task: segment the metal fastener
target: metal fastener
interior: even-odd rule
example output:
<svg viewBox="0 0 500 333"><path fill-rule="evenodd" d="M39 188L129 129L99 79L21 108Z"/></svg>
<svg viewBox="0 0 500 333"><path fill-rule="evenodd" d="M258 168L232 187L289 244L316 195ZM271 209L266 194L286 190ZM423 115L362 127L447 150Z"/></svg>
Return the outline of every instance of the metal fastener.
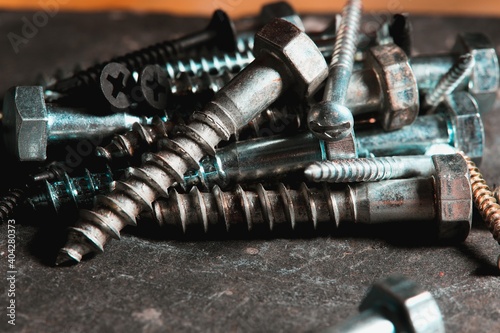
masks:
<svg viewBox="0 0 500 333"><path fill-rule="evenodd" d="M71 141L86 139L93 140L101 140L115 133L130 129L134 123L149 123L151 119L146 117L140 117L125 113L119 113L101 116L90 114L87 110L64 107L53 104L46 104L43 95L43 88L39 86L17 86L9 89L5 96L3 108L3 133L7 149L21 161L44 161L47 157L47 149L49 144L64 143Z"/></svg>
<svg viewBox="0 0 500 333"><path fill-rule="evenodd" d="M104 252L103 246L110 237L120 239L120 230L127 225L136 225L136 215L151 209L151 203L159 197L168 195L168 189L177 182L182 182L184 174L189 170L198 168L198 162L205 155L215 153L214 148L221 140L227 140L249 121L279 98L284 91L293 86L300 96L308 97L315 93L328 74L328 69L325 59L311 39L291 22L276 18L256 33L255 51L259 56L217 93L212 101L206 105L203 111L194 113L191 121L187 126L181 127L173 140L166 140L158 152L145 154L141 168L131 168L129 175L122 181L117 181L115 189L108 195L98 197L93 210L80 210L80 218L69 234L67 244L61 249L57 259L57 264L68 262L79 262L86 253Z"/></svg>
<svg viewBox="0 0 500 333"><path fill-rule="evenodd" d="M322 140L339 140L345 137L352 132L354 124L353 116L351 112L345 105L346 96L353 69L362 12L362 0L348 0L342 11L341 21L335 41L334 50L329 66L329 75L324 90L323 101L312 106L307 117L307 124L312 133Z"/></svg>
<svg viewBox="0 0 500 333"><path fill-rule="evenodd" d="M352 317L339 325L320 330L321 333L361 333L366 332L389 333L399 332L418 333L445 333L445 327L443 317L437 302L429 291L423 291L418 287L416 283L402 276L392 276L381 281L374 283L370 288L361 303L359 307L360 314Z"/></svg>
<svg viewBox="0 0 500 333"><path fill-rule="evenodd" d="M409 221L434 221L436 233L440 239L463 241L469 233L472 219L472 196L466 162L460 154L453 155L436 155L432 157L435 169L434 174L430 177L389 180L374 182L346 184L343 188L335 187L308 188L304 183L299 190L290 190L283 184L279 185L277 190L266 190L261 184L253 191L245 191L238 185L234 191L222 192L218 186L214 187L210 193L202 193L196 187L192 188L189 194L178 194L174 188L170 191L168 199L158 199L153 206L154 215L159 225L169 225L179 227L187 233L190 226L201 228L206 232L212 227L223 225L228 229L240 225L249 230L260 227L270 231L281 225L291 229L307 225L315 229L319 228L334 229L342 223L366 223L370 224Z"/></svg>

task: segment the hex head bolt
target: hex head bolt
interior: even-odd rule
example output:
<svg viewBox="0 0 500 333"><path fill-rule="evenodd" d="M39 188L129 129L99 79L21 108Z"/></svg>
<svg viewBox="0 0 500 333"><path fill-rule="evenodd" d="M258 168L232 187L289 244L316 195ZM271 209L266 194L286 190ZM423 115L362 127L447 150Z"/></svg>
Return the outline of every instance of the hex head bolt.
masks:
<svg viewBox="0 0 500 333"><path fill-rule="evenodd" d="M455 90L460 83L471 73L475 65L474 57L470 54L466 54L461 56L460 56L458 60L440 80L434 89L430 91L425 95L424 102L424 106L423 106L427 113L434 113L438 104Z"/></svg>
<svg viewBox="0 0 500 333"><path fill-rule="evenodd" d="M192 50L205 46L215 46L224 51L230 52L236 50L236 40L234 24L227 14L223 11L219 9L214 12L208 25L203 30L186 35L177 39L161 42L126 54L121 56L115 57L108 61L101 63L79 72L69 78L60 80L47 89L65 94L69 94L82 89L95 89L98 85L101 71L108 63L113 62L124 64L131 71L137 71L148 64L164 64L168 61L178 57Z"/></svg>
<svg viewBox="0 0 500 333"><path fill-rule="evenodd" d="M319 229L334 229L342 223L358 223L371 224L410 221L433 221L438 239L449 241L464 241L470 231L472 218L472 196L467 165L461 155L436 155L432 157L436 172L430 177L386 180L384 181L346 184L343 189L331 186L308 188L304 183L299 190L291 190L280 184L277 190L267 190L259 184L254 191L245 191L238 184L235 191L224 192L216 185L210 193L202 193L194 186L188 194L179 194L172 188L168 199L158 199L153 206L155 219L161 225L168 225L179 228L187 233L191 226L208 232L212 228L217 229L224 225L228 232L232 227L244 229L250 231L255 229L272 231L277 227L293 230L300 227Z"/></svg>
<svg viewBox="0 0 500 333"><path fill-rule="evenodd" d="M320 330L319 333L365 333L369 332L378 333L445 333L445 327L443 317L438 304L430 292L421 290L414 282L402 276L392 276L373 284L369 289L359 307L360 314L347 319L346 321L335 326Z"/></svg>
<svg viewBox="0 0 500 333"><path fill-rule="evenodd" d="M334 51L329 66L329 75L324 89L323 101L311 107L307 117L307 124L312 133L321 139L331 141L339 140L345 137L352 132L354 123L352 112L345 105L346 96L353 69L354 59L356 51L362 12L362 0L348 0L342 11L341 20L337 35L335 40Z"/></svg>
<svg viewBox="0 0 500 333"><path fill-rule="evenodd" d="M448 97L440 106L441 110L435 114L418 116L412 124L395 131L387 132L380 128L374 128L356 131L356 136L359 157L407 155L422 155L438 146L447 147L453 147L457 150L466 152L476 163L480 163L483 155L484 145L484 129L477 102L468 92L458 91Z"/></svg>
<svg viewBox="0 0 500 333"><path fill-rule="evenodd" d="M119 113L102 116L89 114L87 110L74 109L45 103L43 95L43 88L39 86L17 86L9 89L5 95L3 107L3 119L4 139L8 150L21 161L44 161L47 157L47 149L49 145L87 139L99 142L112 134L130 129L134 123L150 123L150 118L136 116L125 113Z"/></svg>
<svg viewBox="0 0 500 333"><path fill-rule="evenodd" d="M115 189L106 196L97 196L93 210L80 210L80 217L75 226L70 229L66 245L60 250L56 263L79 262L86 253L103 252L103 247L110 237L120 239L120 230L127 225L136 225L136 216L143 212L151 211L151 203L159 197L167 196L169 187L177 183L182 183L184 174L189 170L198 168L198 162L203 156L215 153L214 148L221 140L227 140L259 113L268 107L288 88L294 86L300 96L311 96L326 78L328 73L328 68L324 58L310 38L293 24L281 19L275 19L256 33L255 44L256 59L215 95L212 101L205 106L202 112L195 112L190 123L184 127L180 127L173 140L165 139L160 143L158 153L148 153L144 155L142 167L131 168L127 176L121 181L117 181Z"/></svg>

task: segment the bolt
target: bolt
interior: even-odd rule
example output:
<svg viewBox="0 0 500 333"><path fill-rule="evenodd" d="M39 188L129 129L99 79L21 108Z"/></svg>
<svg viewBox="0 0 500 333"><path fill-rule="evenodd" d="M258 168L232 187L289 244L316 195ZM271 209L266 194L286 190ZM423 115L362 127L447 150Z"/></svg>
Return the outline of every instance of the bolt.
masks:
<svg viewBox="0 0 500 333"><path fill-rule="evenodd" d="M329 65L329 75L327 79L322 102L312 106L307 118L307 123L311 131L319 138L325 140L339 140L347 136L353 129L354 122L352 113L345 105L346 96L353 69L354 57L355 56L362 12L362 0L348 0L342 11L341 21L336 38L332 58Z"/></svg>
<svg viewBox="0 0 500 333"><path fill-rule="evenodd" d="M492 234L494 239L500 244L500 205L484 178L476 164L463 152L458 152L463 156L466 161L470 175L470 179L472 190L474 204L486 225ZM500 270L500 255L497 264Z"/></svg>
<svg viewBox="0 0 500 333"><path fill-rule="evenodd" d="M231 227L243 226L250 231L259 226L271 231L279 226L284 226L293 230L300 226L308 225L314 229L338 227L342 223L365 223L370 224L409 221L434 221L438 237L443 240L454 240L463 241L469 233L472 219L472 197L466 164L461 155L436 155L432 157L436 172L430 177L386 180L377 182L346 184L343 188L328 186L309 188L303 182L299 190L288 189L281 183L276 190L266 190L260 183L254 191L244 191L239 184L234 191L223 192L217 185L208 193L202 193L194 186L188 194L180 194L174 189L170 190L168 199L158 199L153 205L154 216L158 224L181 227L184 232L188 232L188 226L200 226L207 233L211 227L225 225L228 232Z"/></svg>
<svg viewBox="0 0 500 333"><path fill-rule="evenodd" d="M445 333L445 327L442 314L436 301L430 292L420 290L416 283L402 276L392 276L373 284L370 288L359 306L360 314L349 319L339 325L321 330L320 333L361 333L366 332L389 333L401 332L416 333Z"/></svg>
<svg viewBox="0 0 500 333"><path fill-rule="evenodd" d="M60 250L56 263L79 262L86 253L104 252L103 246L110 237L120 239L120 230L127 225L136 225L136 216L151 209L151 203L159 197L168 195L168 188L177 183L182 183L184 174L189 170L198 168L198 163L204 155L215 153L214 147L224 140L228 140L253 118L277 100L283 92L292 86L301 97L309 98L316 92L328 73L328 68L324 58L310 38L294 25L287 21L277 18L257 32L255 40L255 51L258 57L237 75L204 107L202 112L196 112L192 115L190 123L179 131L172 140L165 140L157 153L145 153L141 167L130 169L125 179L116 182L116 188L107 195L97 197L93 210L80 210L80 217L75 226L70 229L66 245Z"/></svg>
<svg viewBox="0 0 500 333"><path fill-rule="evenodd" d="M418 116L412 124L391 132L387 132L379 128L361 129L356 132L356 138L358 145L358 157L364 157L375 156L422 155L438 145L450 146L465 152L478 163L482 160L484 145L484 129L478 106L474 98L467 92L460 91L452 94L441 105L442 110L431 115Z"/></svg>
<svg viewBox="0 0 500 333"><path fill-rule="evenodd" d="M434 172L434 169L431 157L414 155L416 156L405 156L347 159L339 159L324 161L318 161L306 167L304 171L306 178L315 182L341 183L346 182L364 182L403 178L429 176Z"/></svg>
<svg viewBox="0 0 500 333"><path fill-rule="evenodd" d="M109 193L113 187L113 174L109 168L103 172L92 173L86 168L83 176L72 177L65 171L60 178L50 181L44 180L42 185L30 189L30 195L26 199L26 204L35 211L50 211L56 214L60 214L64 211L68 212L72 212L80 208L90 208L96 195Z"/></svg>
<svg viewBox="0 0 500 333"><path fill-rule="evenodd" d="M79 72L67 79L60 80L47 89L62 93L69 94L82 89L88 90L98 86L102 69L110 62L114 62L123 64L131 71L137 71L148 64L164 64L169 60L177 58L191 50L200 48L202 46L208 46L213 45L224 51L231 52L236 49L236 41L234 24L227 14L223 11L219 9L214 12L208 25L203 30L186 35L177 39L161 42L121 56L113 58L109 61L98 64L83 71Z"/></svg>
<svg viewBox="0 0 500 333"><path fill-rule="evenodd" d="M447 73L443 76L434 89L428 92L425 97L425 103L424 107L427 109L427 113L435 112L438 104L455 90L458 85L463 81L465 77L469 76L475 65L475 61L471 54L466 54L459 57L458 61L453 65Z"/></svg>
<svg viewBox="0 0 500 333"><path fill-rule="evenodd" d="M43 88L39 86L17 86L9 89L5 95L3 107L3 117L4 139L6 143L6 148L21 161L42 161L46 159L47 149L48 144L53 144L85 139L96 141L101 140L114 133L131 128L134 123L150 123L150 118L134 116L126 113L118 113L110 115L100 116L90 114L84 109L76 109L45 103L43 95Z"/></svg>
<svg viewBox="0 0 500 333"><path fill-rule="evenodd" d="M216 185L225 189L233 185L248 182L282 178L289 174L302 172L304 167L315 161L342 158L356 157L356 147L354 138L350 135L340 141L328 142L320 140L307 130L293 136L285 135L235 142L222 148L218 148L214 156L207 156L201 160L199 169L186 174L184 179L186 187L198 186L207 191Z"/></svg>

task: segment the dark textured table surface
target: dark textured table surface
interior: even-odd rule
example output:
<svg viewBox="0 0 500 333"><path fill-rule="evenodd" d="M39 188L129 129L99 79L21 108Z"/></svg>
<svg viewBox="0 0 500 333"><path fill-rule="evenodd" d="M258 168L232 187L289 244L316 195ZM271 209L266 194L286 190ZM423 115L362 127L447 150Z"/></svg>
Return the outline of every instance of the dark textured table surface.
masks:
<svg viewBox="0 0 500 333"><path fill-rule="evenodd" d="M499 274L496 268L496 259L500 248L477 217L468 239L463 244L442 246L418 242L426 236L407 226L378 226L374 228L350 228L330 236L299 238L216 240L184 240L156 237L143 228L125 230L122 240L110 242L102 254L72 267L56 267L52 265L58 249L64 242L64 222L38 215L28 220L17 219L16 264L18 272L16 283L16 327L8 326L6 313L8 284L4 278L0 286L0 332L7 332L262 332L310 332L338 323L358 312L358 306L370 284L391 275L400 274L408 276L434 295L442 311L448 332L500 332ZM10 32L22 34L23 17L30 19L34 13L0 12L0 90L2 94L9 86L32 83L39 72L50 75L59 69L69 72L77 62L84 68L97 60L106 60L115 55L204 27L207 20L178 18L161 15L118 13L86 14L60 13L53 17L15 52L7 37ZM447 18L414 16L414 52L423 54L445 52L452 46L457 33L463 31L483 31L500 47L500 19L476 18ZM499 148L500 106L497 102L495 110L483 115L486 133L486 149L481 168L490 185L499 182L500 170ZM0 227L0 259L2 269L7 272L7 228L5 224ZM18 165L8 157L2 157L2 163L7 170L2 175L3 185L13 181ZM315 24L314 16L305 16L306 26Z"/></svg>

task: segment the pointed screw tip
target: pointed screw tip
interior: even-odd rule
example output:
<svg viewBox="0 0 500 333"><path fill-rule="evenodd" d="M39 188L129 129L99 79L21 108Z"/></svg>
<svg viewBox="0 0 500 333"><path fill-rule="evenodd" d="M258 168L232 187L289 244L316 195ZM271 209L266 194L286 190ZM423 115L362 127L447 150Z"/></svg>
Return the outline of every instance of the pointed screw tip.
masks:
<svg viewBox="0 0 500 333"><path fill-rule="evenodd" d="M61 249L56 259L55 264L57 266L71 266L79 263L81 261L74 256L73 256L67 251L63 249Z"/></svg>
<svg viewBox="0 0 500 333"><path fill-rule="evenodd" d="M319 165L315 164L310 164L312 165L307 166L304 171L304 174L307 179L313 181L317 181L321 176L321 168Z"/></svg>

